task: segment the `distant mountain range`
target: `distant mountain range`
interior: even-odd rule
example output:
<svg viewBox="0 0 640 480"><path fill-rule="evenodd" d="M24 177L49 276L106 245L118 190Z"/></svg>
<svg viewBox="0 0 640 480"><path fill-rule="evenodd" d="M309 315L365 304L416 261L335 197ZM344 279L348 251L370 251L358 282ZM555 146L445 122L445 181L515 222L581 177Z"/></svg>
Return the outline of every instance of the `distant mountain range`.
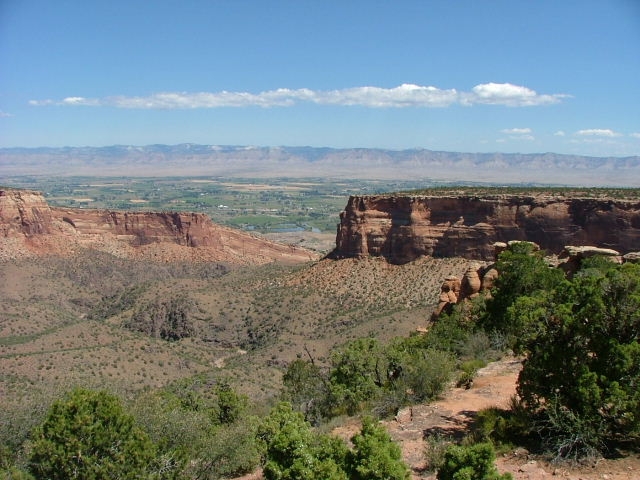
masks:
<svg viewBox="0 0 640 480"><path fill-rule="evenodd" d="M393 150L361 148L342 149L307 147L267 147L182 144L172 145L40 148L0 148L0 178L20 175L89 176L197 176L270 178L279 177L317 177L395 180L429 180L449 182L482 182L486 183L640 187L640 156L624 157L593 157L547 153L538 154L441 152L424 149Z"/></svg>

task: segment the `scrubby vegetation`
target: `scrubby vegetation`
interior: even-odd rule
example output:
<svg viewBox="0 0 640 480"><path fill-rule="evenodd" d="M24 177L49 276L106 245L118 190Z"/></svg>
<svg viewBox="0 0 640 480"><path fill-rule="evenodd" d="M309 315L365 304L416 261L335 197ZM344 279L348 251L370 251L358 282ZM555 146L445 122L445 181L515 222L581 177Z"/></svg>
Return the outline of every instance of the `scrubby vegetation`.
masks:
<svg viewBox="0 0 640 480"><path fill-rule="evenodd" d="M122 325L131 330L141 332L152 337L173 341L189 337L194 335L195 329L193 317L196 306L184 296L179 296L169 299L157 299L153 302L146 303L136 307L129 320L125 321Z"/></svg>
<svg viewBox="0 0 640 480"><path fill-rule="evenodd" d="M543 448L552 452L559 458L577 458L601 454L624 445L635 446L640 438L640 303L640 265L632 264L617 265L605 259L595 257L583 261L581 268L570 280L547 267L541 256L531 251L524 244L501 257L498 267L503 273L498 282L495 298L489 302L483 324L507 335L514 350L525 357L518 383L519 405L515 410L526 415L517 415L520 433L534 434ZM513 411L504 418L513 426Z"/></svg>
<svg viewBox="0 0 640 480"><path fill-rule="evenodd" d="M125 413L118 399L105 392L76 389L68 394L65 398L53 403L44 422L33 431L29 459L29 469L36 478L59 480L65 479L81 479L94 480L108 478L136 479L142 477L152 478L156 454L155 447L146 433L135 424L133 417Z"/></svg>
<svg viewBox="0 0 640 480"><path fill-rule="evenodd" d="M474 303L466 305L464 309L455 310L452 315L444 315L424 334L399 337L384 343L373 337L355 339L333 350L329 364L322 369L309 354L308 359L300 358L290 363L283 377L283 397L305 414L305 418L313 423L321 423L335 416L356 414L363 412L382 418L388 418L396 414L403 406L430 401L436 398L454 381L461 385L470 383L477 370L504 353L504 339L499 333L491 337L468 318L479 314L485 304L482 298Z"/></svg>
<svg viewBox="0 0 640 480"><path fill-rule="evenodd" d="M453 445L449 446L444 454L443 463L437 474L437 480L512 480L511 474L499 474L495 466L495 453L493 447L490 443L478 443L468 446L459 446Z"/></svg>
<svg viewBox="0 0 640 480"><path fill-rule="evenodd" d="M252 279L251 289L238 287L247 278L230 272L225 284L205 275L176 280L169 286L150 283L141 269L142 282L124 282L121 289L100 295L90 290L87 273L76 276L87 291L87 302L66 302L65 298L49 297L49 303L64 311L100 312L83 320L66 313L62 327L50 320L49 329L90 324L99 332L82 340L99 346L98 336L117 328L137 349L118 347L113 354L141 355L140 361L154 360L159 372L173 367L183 372L158 384L135 388L69 388L64 385L6 406L0 416L0 470L6 478L106 478L100 468L125 469L145 478L229 478L263 467L266 479L405 479L408 473L397 448L375 419L392 417L402 406L433 400L452 384L470 385L477 370L509 349L524 359L517 395L509 410L491 409L479 413L473 430L459 446L433 442L430 454L440 479L506 478L496 472L493 442L502 449L519 444L552 457L573 459L638 449L640 437L640 265L618 265L599 258L587 259L571 278L549 266L540 253L521 242L502 254L497 265L500 275L489 298L479 297L452 310L420 335L375 335L374 329L362 330L354 316L376 315L368 301L373 295L350 284L342 291L316 293L306 285L310 275L318 278L319 264L307 269L313 273L267 270ZM260 401L242 392L241 375L229 376L253 368L238 355L228 361L235 370L193 369L189 365L204 366L216 339L239 339L244 335L256 341L247 344L252 360L261 359L282 376L271 379L280 391ZM311 328L327 333L331 327L354 336L321 353L291 341ZM344 415L364 415L361 431L351 438L351 446L317 428ZM5 358L18 363L29 357L14 350L33 341L30 337L22 343L5 344ZM399 303L375 304L385 321L403 313ZM319 304L329 300L340 303L322 310L336 318L314 324ZM155 357L167 347L180 352L180 363ZM1 380L17 391L20 384L35 392L34 386L5 375ZM213 302L222 306L217 317L202 314ZM111 315L106 298L120 299L121 306ZM405 305L420 303L407 292L399 292ZM303 322L282 321L298 309ZM145 335L121 327L142 324ZM267 347L273 344L283 347L281 359ZM68 346L74 356L88 345ZM393 266L379 274L394 275L401 267ZM214 287L220 291L214 299L206 296ZM44 327L33 321L34 333ZM188 280L190 290L179 287ZM362 268L355 261L348 268ZM351 315L337 311L347 307Z"/></svg>

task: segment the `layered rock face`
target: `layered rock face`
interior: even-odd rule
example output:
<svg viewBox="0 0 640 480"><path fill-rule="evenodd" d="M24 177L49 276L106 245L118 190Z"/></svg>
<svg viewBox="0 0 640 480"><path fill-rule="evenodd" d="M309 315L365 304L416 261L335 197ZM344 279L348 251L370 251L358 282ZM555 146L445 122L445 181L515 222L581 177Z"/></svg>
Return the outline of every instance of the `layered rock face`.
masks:
<svg viewBox="0 0 640 480"><path fill-rule="evenodd" d="M50 207L40 193L32 191L8 189L0 191L0 258L14 258L52 253L59 254L71 253L77 247L93 248L124 257L148 258L163 261L185 260L194 261L216 261L246 264L257 264L276 261L293 263L315 259L318 255L305 249L268 241L245 233L215 224L205 214L182 212L165 212L161 213L59 208Z"/></svg>
<svg viewBox="0 0 640 480"><path fill-rule="evenodd" d="M191 213L165 212L160 213L109 211L70 209L53 209L55 216L72 226L78 233L88 235L112 234L122 239L129 239L133 244L142 245L157 242L171 242L179 245L192 247L217 245L220 241L216 226L205 214Z"/></svg>
<svg viewBox="0 0 640 480"><path fill-rule="evenodd" d="M50 207L40 193L32 191L20 190L0 190L0 232L3 238L19 234L30 235L51 233L53 222L52 213Z"/></svg>
<svg viewBox="0 0 640 480"><path fill-rule="evenodd" d="M640 201L609 199L573 198L558 196L519 196L497 195L480 198L472 196L352 196L340 217L334 254L336 258L349 257L382 256L395 263L406 263L424 255L436 257L460 257L482 260L494 260L494 243L515 240L532 241L550 253L560 253L566 245L590 245L614 249L622 253L639 250L640 244Z"/></svg>

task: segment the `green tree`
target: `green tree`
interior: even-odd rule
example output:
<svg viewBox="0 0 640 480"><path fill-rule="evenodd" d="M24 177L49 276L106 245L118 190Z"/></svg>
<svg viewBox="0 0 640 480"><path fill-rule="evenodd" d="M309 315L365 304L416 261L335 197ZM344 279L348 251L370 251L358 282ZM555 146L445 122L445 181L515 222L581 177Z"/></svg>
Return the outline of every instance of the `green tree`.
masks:
<svg viewBox="0 0 640 480"><path fill-rule="evenodd" d="M493 447L490 443L479 443L469 446L462 446L452 445L448 447L444 455L444 461L437 474L437 480L512 480L511 474L507 473L500 475L497 470L495 464L495 453Z"/></svg>
<svg viewBox="0 0 640 480"><path fill-rule="evenodd" d="M328 379L318 366L311 362L299 359L297 359L290 363L283 377L283 396L286 401L290 401L295 408L303 412L306 420L314 424L320 423L321 418L328 415L329 397Z"/></svg>
<svg viewBox="0 0 640 480"><path fill-rule="evenodd" d="M294 411L289 403L282 402L276 406L264 420L258 431L258 438L263 442L264 462L263 472L266 480L348 480L342 465L347 453L347 448L341 440L315 434L300 412Z"/></svg>
<svg viewBox="0 0 640 480"><path fill-rule="evenodd" d="M350 478L357 480L404 480L409 478L409 470L402 460L401 450L398 445L393 442L384 428L369 418L364 418L361 432L350 439L355 446L348 456L348 468L351 474Z"/></svg>
<svg viewBox="0 0 640 480"><path fill-rule="evenodd" d="M561 270L549 267L545 261L542 252L534 251L533 246L526 242L513 244L508 250L502 252L495 266L500 274L495 283L491 299L487 302L485 315L480 319L479 323L487 332L496 331L506 335L509 344L512 348L520 336L525 326L520 323L514 322L512 317L508 317L508 310L521 296L534 297L541 292L552 292L565 282L564 275Z"/></svg>
<svg viewBox="0 0 640 480"><path fill-rule="evenodd" d="M214 388L217 399L217 421L221 424L231 424L235 422L246 412L248 401L247 397L236 392L227 381L219 381Z"/></svg>
<svg viewBox="0 0 640 480"><path fill-rule="evenodd" d="M352 438L354 449L349 451L344 441L339 438L317 433L313 431L300 412L294 411L290 404L284 402L277 405L264 420L258 431L258 436L263 444L264 460L263 474L267 480L402 480L409 478L409 470L402 461L399 447L394 444L382 426L375 424L371 419L365 419L361 432Z"/></svg>
<svg viewBox="0 0 640 480"><path fill-rule="evenodd" d="M184 477L204 480L238 476L251 471L260 464L260 455L256 438L257 418L247 413L247 398L235 392L228 382L219 380L212 389L203 378L195 377L180 381L161 391L145 393L138 398L134 405L136 416L157 445L162 457L181 461Z"/></svg>
<svg viewBox="0 0 640 480"><path fill-rule="evenodd" d="M35 429L30 464L31 471L36 478L47 479L75 479L94 480L118 478L123 479L151 478L157 449L145 433L135 425L133 417L125 412L119 400L114 396L104 391L94 391L83 389L75 389L63 399L55 402L51 407L43 424Z"/></svg>
<svg viewBox="0 0 640 480"><path fill-rule="evenodd" d="M519 313L511 312L514 317L528 316L527 322L538 321L538 333L525 336L523 348L528 354L518 381L518 393L532 411L543 411L542 430L560 456L573 456L599 450L605 440L619 436L639 438L640 431L640 265L626 264L614 268L608 267L599 271L591 267L553 294L530 299L519 299L518 305L535 304L536 310L520 309Z"/></svg>
<svg viewBox="0 0 640 480"><path fill-rule="evenodd" d="M331 360L332 366L330 374L330 386L333 405L351 415L357 413L365 403L369 403L379 395L383 386L386 381L388 365L386 356L383 348L375 338L359 338L349 343L342 349L335 352Z"/></svg>

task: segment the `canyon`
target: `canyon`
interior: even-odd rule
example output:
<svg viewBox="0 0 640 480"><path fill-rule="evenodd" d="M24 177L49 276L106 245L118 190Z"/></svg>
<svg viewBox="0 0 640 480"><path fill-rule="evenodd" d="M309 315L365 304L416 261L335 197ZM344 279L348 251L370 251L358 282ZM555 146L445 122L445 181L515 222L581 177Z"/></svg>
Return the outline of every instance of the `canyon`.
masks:
<svg viewBox="0 0 640 480"><path fill-rule="evenodd" d="M472 260L492 261L495 256L495 243L519 240L534 242L551 254L558 254L567 246L585 245L616 250L622 254L640 251L640 200L636 197L621 198L585 196L555 193L474 195L461 193L444 193L436 195L395 194L351 196L340 217L335 246L329 258L383 257L391 263L404 264L425 256L439 258L459 257ZM49 205L41 192L4 188L0 193L0 258L21 258L51 253L65 255L77 248L91 248L121 257L165 261L212 261L249 265L257 265L271 262L298 263L320 259L319 253L291 244L278 243L238 230L215 224L206 214L186 212L137 212L55 207Z"/></svg>
<svg viewBox="0 0 640 480"><path fill-rule="evenodd" d="M318 258L318 253L296 246L277 243L237 230L215 224L207 215L187 212L128 212L122 211L51 207L41 193L34 191L3 188L0 192L0 259L21 258L50 254L70 255L78 248L89 248L110 253L118 257L165 261L225 262L233 264L257 265L277 261L283 263L300 263Z"/></svg>
<svg viewBox="0 0 640 480"><path fill-rule="evenodd" d="M335 249L331 256L335 258L383 257L393 263L404 264L422 256L453 257L491 261L495 255L494 243L518 240L534 242L551 254L559 254L567 245L588 245L616 250L622 254L640 250L640 201L636 198L595 198L555 194L474 196L473 195L389 195L351 196L345 209L340 216Z"/></svg>

